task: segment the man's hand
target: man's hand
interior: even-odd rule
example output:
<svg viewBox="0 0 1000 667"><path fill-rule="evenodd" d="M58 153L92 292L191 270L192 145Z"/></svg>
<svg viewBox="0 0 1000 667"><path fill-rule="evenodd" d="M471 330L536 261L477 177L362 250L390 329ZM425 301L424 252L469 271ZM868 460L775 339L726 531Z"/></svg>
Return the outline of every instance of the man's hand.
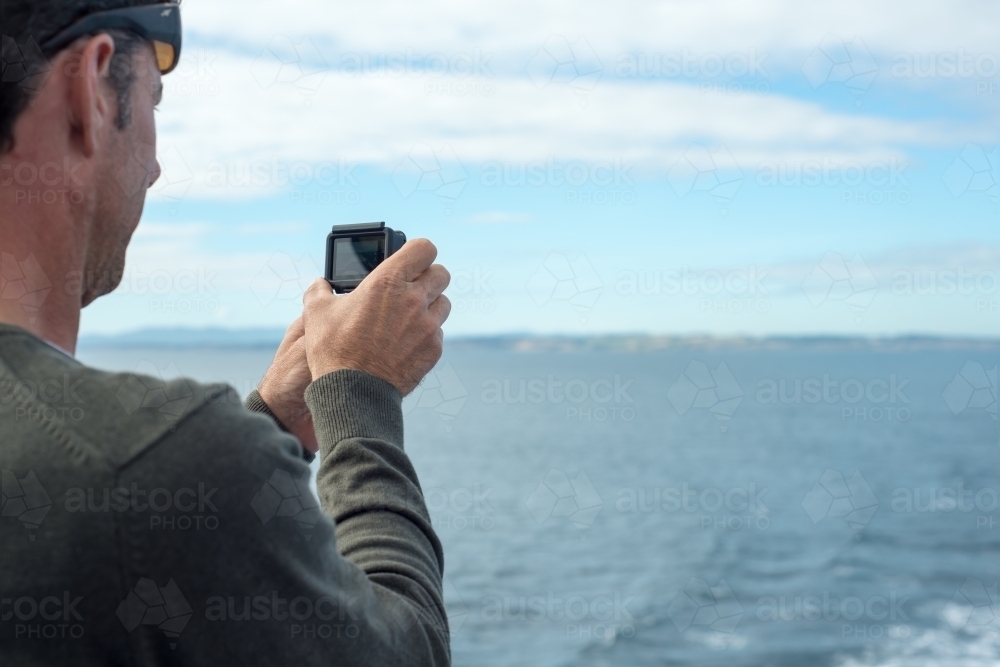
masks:
<svg viewBox="0 0 1000 667"><path fill-rule="evenodd" d="M291 433L297 437L305 450L314 454L318 449L318 443L315 435L312 418L304 399L304 392L312 380L307 362L306 355L303 318L299 317L289 327L271 365L259 385L258 390L265 404Z"/></svg>
<svg viewBox="0 0 1000 667"><path fill-rule="evenodd" d="M416 239L409 242L375 269L353 293L336 296L327 280L318 279L309 288L304 297L305 350L313 380L333 371L350 368L366 372L390 382L405 396L411 392L438 361L442 353L443 335L441 327L450 314L451 302L442 294L450 282L450 275L444 267L433 263L437 254L435 246L427 239Z"/></svg>

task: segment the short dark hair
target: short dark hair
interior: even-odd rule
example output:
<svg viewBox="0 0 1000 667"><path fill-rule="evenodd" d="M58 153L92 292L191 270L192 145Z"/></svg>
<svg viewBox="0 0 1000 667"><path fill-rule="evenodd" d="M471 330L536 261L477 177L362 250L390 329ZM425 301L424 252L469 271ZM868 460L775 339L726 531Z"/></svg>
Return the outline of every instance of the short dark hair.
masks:
<svg viewBox="0 0 1000 667"><path fill-rule="evenodd" d="M0 155L8 152L13 146L13 126L20 114L27 108L43 82L48 68L47 60L41 52L40 46L78 19L95 12L157 3L162 0L0 0L0 26L2 42L0 52ZM119 107L116 125L123 130L131 120L130 92L135 79L135 72L132 64L134 55L143 41L138 35L120 30L107 30L115 41L115 51L108 80L115 90Z"/></svg>

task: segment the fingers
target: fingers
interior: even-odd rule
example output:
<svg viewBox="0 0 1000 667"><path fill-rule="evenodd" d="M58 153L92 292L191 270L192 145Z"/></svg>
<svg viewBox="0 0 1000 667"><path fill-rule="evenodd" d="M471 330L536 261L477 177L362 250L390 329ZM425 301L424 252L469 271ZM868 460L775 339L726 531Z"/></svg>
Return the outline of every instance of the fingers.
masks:
<svg viewBox="0 0 1000 667"><path fill-rule="evenodd" d="M277 354L280 355L298 341L302 340L305 332L303 316L299 316L296 320L292 322L286 330L284 337L279 345Z"/></svg>
<svg viewBox="0 0 1000 667"><path fill-rule="evenodd" d="M430 268L437 255L437 248L428 239L415 239L408 242L397 252L383 262L375 271L390 270L399 272L405 281L411 282Z"/></svg>
<svg viewBox="0 0 1000 667"><path fill-rule="evenodd" d="M414 281L414 283L421 286L427 291L428 297L428 303L432 302L440 296L447 288L450 283L451 277L446 268L439 264L435 264L431 266Z"/></svg>
<svg viewBox="0 0 1000 667"><path fill-rule="evenodd" d="M299 338L303 335L305 330L303 317L301 315L293 321L286 330L285 335L285 339L295 339Z"/></svg>
<svg viewBox="0 0 1000 667"><path fill-rule="evenodd" d="M312 282L303 295L303 303L306 308L312 308L316 307L328 299L334 297L333 289L329 282L322 278L318 278Z"/></svg>
<svg viewBox="0 0 1000 667"><path fill-rule="evenodd" d="M452 307L450 300L447 296L441 295L434 300L428 308L430 314L437 319L439 326L444 324L444 323L449 317Z"/></svg>

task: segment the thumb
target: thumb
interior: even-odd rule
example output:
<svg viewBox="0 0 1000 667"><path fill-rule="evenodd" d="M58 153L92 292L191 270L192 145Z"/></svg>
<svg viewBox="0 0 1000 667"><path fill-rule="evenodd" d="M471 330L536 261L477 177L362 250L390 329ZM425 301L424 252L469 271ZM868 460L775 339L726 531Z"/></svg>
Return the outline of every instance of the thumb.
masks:
<svg viewBox="0 0 1000 667"><path fill-rule="evenodd" d="M303 296L303 303L306 309L314 308L320 306L325 302L335 297L332 287L328 281L323 278L316 278L306 290Z"/></svg>

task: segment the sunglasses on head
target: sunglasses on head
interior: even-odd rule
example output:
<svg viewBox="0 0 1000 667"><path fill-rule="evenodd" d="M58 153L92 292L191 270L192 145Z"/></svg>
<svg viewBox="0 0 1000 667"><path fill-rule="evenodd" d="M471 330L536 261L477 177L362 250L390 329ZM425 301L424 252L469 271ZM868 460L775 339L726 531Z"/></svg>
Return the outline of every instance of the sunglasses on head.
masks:
<svg viewBox="0 0 1000 667"><path fill-rule="evenodd" d="M60 32L42 45L42 51L50 57L82 37L116 29L130 31L149 41L153 46L159 71L163 74L169 73L178 65L181 49L180 2L172 2L123 8L98 12L84 16Z"/></svg>

